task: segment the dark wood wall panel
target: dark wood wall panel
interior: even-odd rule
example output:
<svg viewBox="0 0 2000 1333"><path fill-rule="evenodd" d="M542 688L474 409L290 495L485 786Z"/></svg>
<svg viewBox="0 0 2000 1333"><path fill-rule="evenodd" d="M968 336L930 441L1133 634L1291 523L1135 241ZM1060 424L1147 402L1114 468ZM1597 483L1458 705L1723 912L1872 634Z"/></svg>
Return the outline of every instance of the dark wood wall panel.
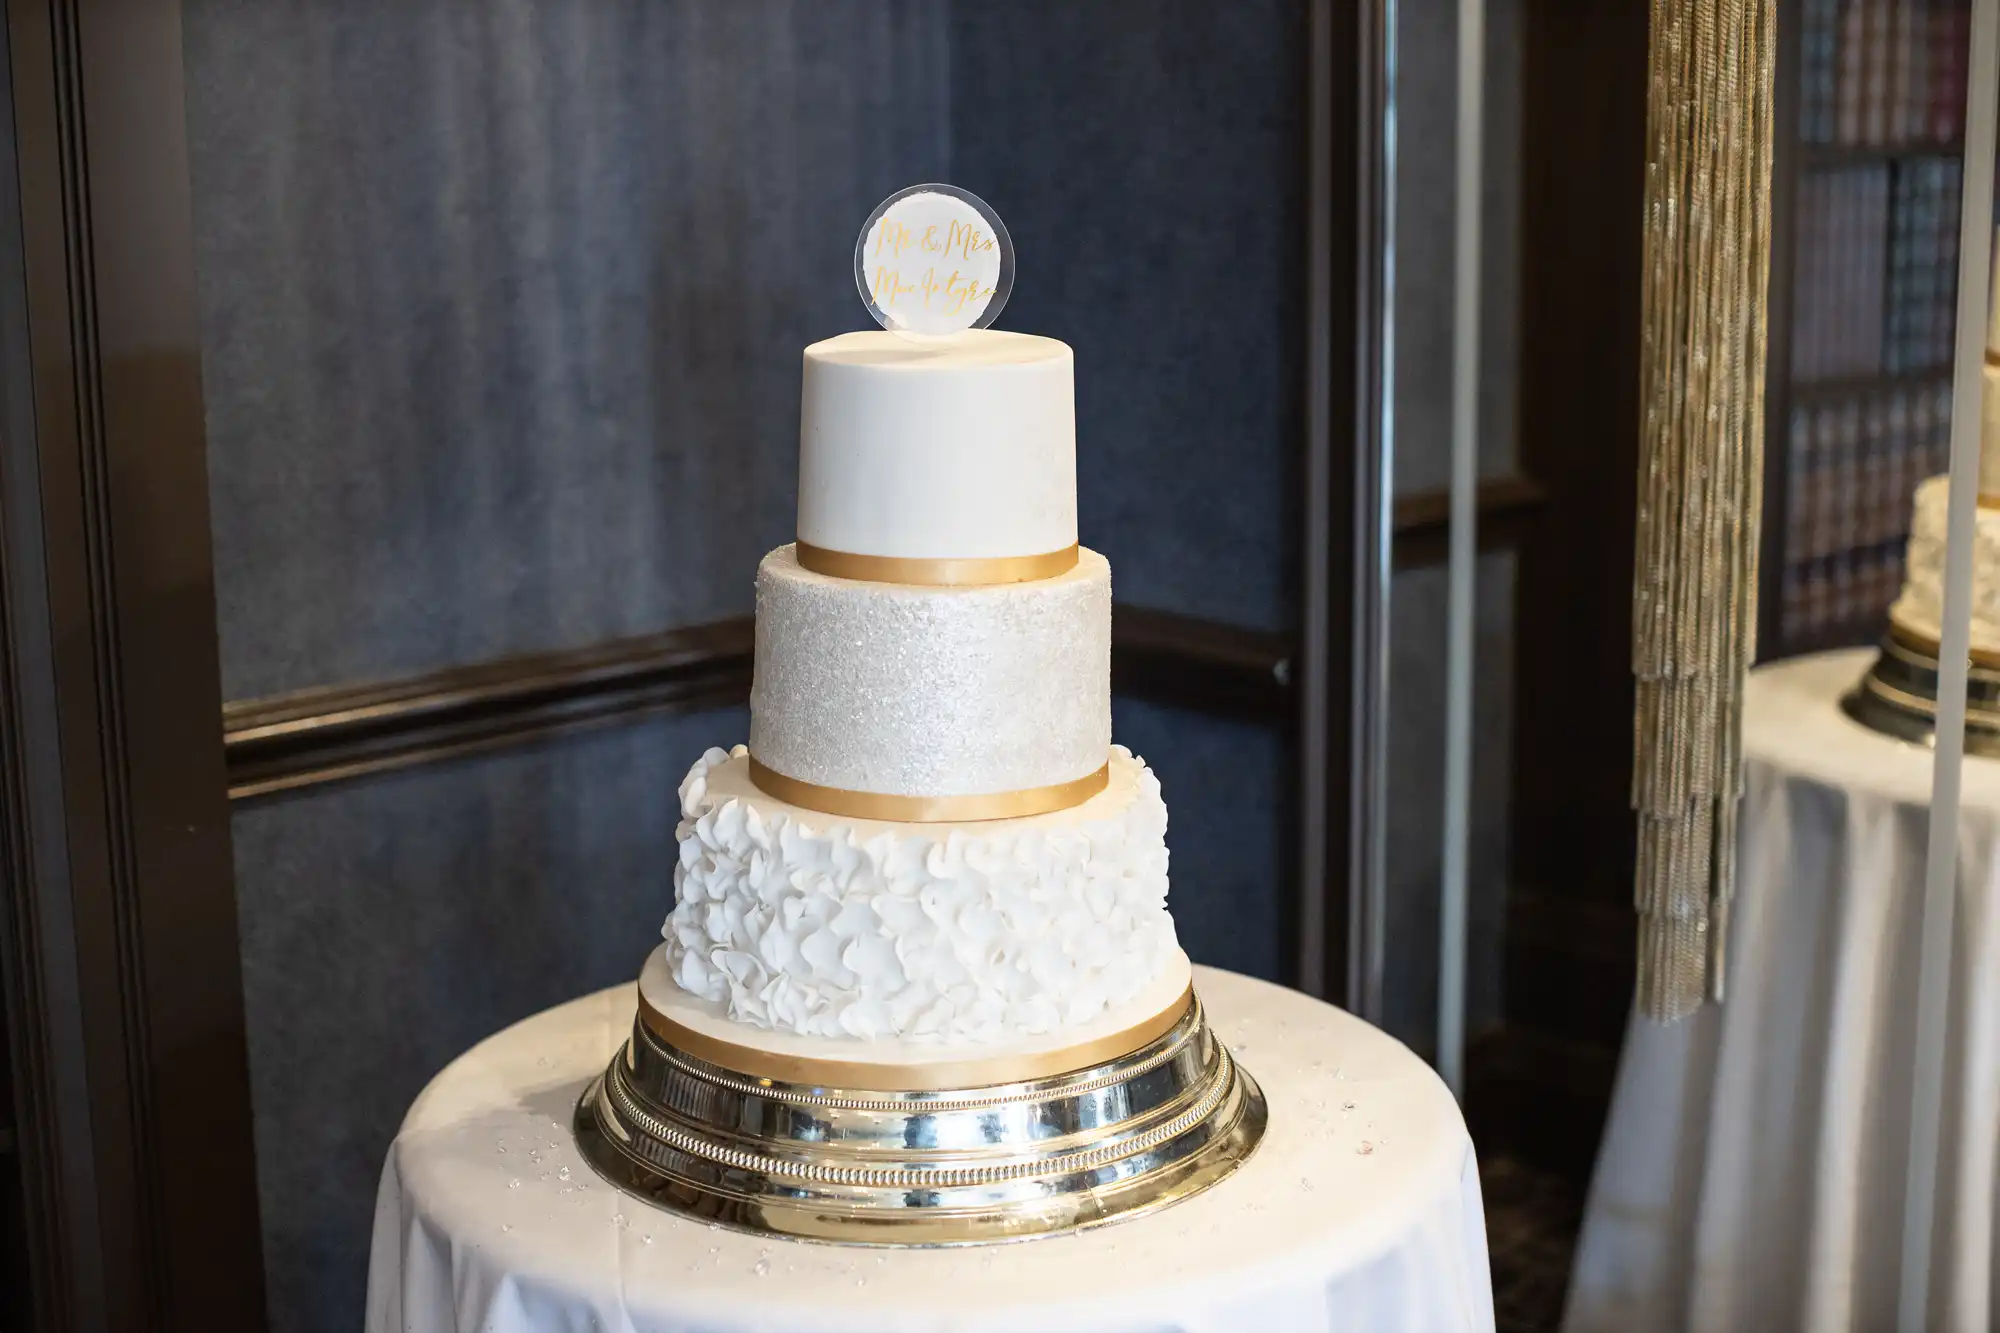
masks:
<svg viewBox="0 0 2000 1333"><path fill-rule="evenodd" d="M1507 1028L1470 1063L1472 1117L1500 1148L1509 1141L1581 1176L1586 1172L1608 1097L1618 1026L1630 1003L1633 964L1630 619L1637 470L1647 19L1645 8L1577 0L1531 0L1525 9L1521 424L1523 464L1546 489L1542 512L1521 545L1515 717L1514 895L1507 946Z"/></svg>
<svg viewBox="0 0 2000 1333"><path fill-rule="evenodd" d="M1628 899L1633 835L1628 802L1631 735L1630 596L1636 485L1646 14L1577 0L1546 0L1531 7L1524 169L1529 242L1524 255L1522 416L1526 460L1547 491L1542 519L1522 551L1522 672L1516 694L1520 733L1519 851L1524 879L1577 896Z"/></svg>
<svg viewBox="0 0 2000 1333"><path fill-rule="evenodd" d="M412 673L515 653L577 646L748 610L756 559L789 536L793 509L800 348L866 321L849 277L854 231L879 197L950 170L946 8L934 2L467 4L446 0L187 0L185 45L225 691L232 699Z"/></svg>
<svg viewBox="0 0 2000 1333"><path fill-rule="evenodd" d="M20 0L6 4L6 123L0 145L0 492L0 837L5 854L0 944L28 1231L32 1327L47 1329L251 1328L262 1311L258 1237L223 757L211 716L219 707L187 172L177 7L143 0L94 7L62 0Z"/></svg>

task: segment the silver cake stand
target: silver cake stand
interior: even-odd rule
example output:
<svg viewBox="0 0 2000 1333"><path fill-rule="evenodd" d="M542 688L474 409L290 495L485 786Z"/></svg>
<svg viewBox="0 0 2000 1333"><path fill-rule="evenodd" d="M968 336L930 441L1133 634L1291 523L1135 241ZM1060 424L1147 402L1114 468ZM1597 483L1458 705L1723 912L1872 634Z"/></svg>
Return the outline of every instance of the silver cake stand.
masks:
<svg viewBox="0 0 2000 1333"><path fill-rule="evenodd" d="M1873 730L1917 744L1932 745L1935 738L1938 673L1937 647L1891 625L1876 660L1855 687L1841 700L1844 712ZM1968 668L1965 743L1966 753L2000 757L2000 663L1976 652Z"/></svg>
<svg viewBox="0 0 2000 1333"><path fill-rule="evenodd" d="M631 1038L578 1102L574 1127L583 1156L616 1187L662 1208L748 1231L822 1242L940 1246L1009 1241L1098 1225L1167 1206L1215 1185L1249 1157L1264 1133L1267 1113L1261 1092L1206 1024L1199 1000L1190 992L1172 1025L1137 1048L1070 1072L1026 1081L917 1092L808 1085L741 1073L697 1057L664 1038L643 1004Z"/></svg>

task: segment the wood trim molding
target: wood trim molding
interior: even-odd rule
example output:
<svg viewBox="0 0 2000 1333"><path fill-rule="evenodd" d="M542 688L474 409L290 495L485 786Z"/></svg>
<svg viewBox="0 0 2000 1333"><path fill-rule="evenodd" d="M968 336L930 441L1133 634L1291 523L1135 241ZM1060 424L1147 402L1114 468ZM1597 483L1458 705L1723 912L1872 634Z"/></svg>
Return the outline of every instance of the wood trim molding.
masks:
<svg viewBox="0 0 2000 1333"><path fill-rule="evenodd" d="M223 709L223 740L232 799L244 800L536 740L582 727L626 721L653 713L731 706L748 701L754 625L747 616L647 636L617 640L570 651L514 657L382 683L328 687L227 704ZM1114 610L1113 680L1118 691L1172 705L1273 723L1290 717L1290 645L1285 637L1153 610L1119 607Z"/></svg>
<svg viewBox="0 0 2000 1333"><path fill-rule="evenodd" d="M1278 725L1289 723L1293 717L1293 642L1288 635L1247 629L1165 611L1118 605L1113 610L1112 677L1114 692L1195 711Z"/></svg>
<svg viewBox="0 0 2000 1333"><path fill-rule="evenodd" d="M390 682L311 689L276 697L228 703L222 712L231 799L245 799L521 743L577 728L660 712L728 706L748 701L754 625L748 616L658 634L612 641L572 651L512 657Z"/></svg>
<svg viewBox="0 0 2000 1333"><path fill-rule="evenodd" d="M1438 489L1396 499L1393 515L1393 565L1399 571L1444 565L1448 557L1450 490ZM1479 548L1482 552L1516 547L1545 504L1545 489L1531 477L1515 474L1481 481L1477 496Z"/></svg>

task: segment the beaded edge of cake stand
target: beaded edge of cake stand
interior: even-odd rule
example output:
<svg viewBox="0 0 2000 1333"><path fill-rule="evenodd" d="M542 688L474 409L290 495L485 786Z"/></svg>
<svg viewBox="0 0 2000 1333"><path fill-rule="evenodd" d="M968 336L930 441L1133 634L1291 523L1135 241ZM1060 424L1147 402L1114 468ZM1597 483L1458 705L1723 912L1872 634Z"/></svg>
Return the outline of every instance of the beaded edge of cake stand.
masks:
<svg viewBox="0 0 2000 1333"><path fill-rule="evenodd" d="M657 1207L734 1229L816 1242L888 1246L954 1246L1025 1240L1137 1217L1194 1196L1228 1177L1257 1147L1269 1118L1262 1093L1210 1028L1196 996L1169 1030L1114 1059L1044 1079L983 1087L905 1092L786 1083L727 1070L674 1047L640 1021L604 1073L589 1084L576 1107L574 1127L584 1158L614 1186Z"/></svg>

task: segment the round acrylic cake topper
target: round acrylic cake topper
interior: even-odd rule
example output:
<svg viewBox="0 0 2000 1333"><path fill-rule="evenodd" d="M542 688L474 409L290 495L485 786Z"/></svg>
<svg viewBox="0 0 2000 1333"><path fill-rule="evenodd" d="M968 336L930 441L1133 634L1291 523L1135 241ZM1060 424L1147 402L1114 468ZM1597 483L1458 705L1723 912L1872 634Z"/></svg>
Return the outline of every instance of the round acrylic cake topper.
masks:
<svg viewBox="0 0 2000 1333"><path fill-rule="evenodd" d="M873 317L887 330L917 340L941 338L992 324L1009 298L1014 274L1014 251L1006 229L992 207L968 191L950 185L933 183L908 187L888 197L873 211L860 233L855 250L855 274L858 290Z"/></svg>

